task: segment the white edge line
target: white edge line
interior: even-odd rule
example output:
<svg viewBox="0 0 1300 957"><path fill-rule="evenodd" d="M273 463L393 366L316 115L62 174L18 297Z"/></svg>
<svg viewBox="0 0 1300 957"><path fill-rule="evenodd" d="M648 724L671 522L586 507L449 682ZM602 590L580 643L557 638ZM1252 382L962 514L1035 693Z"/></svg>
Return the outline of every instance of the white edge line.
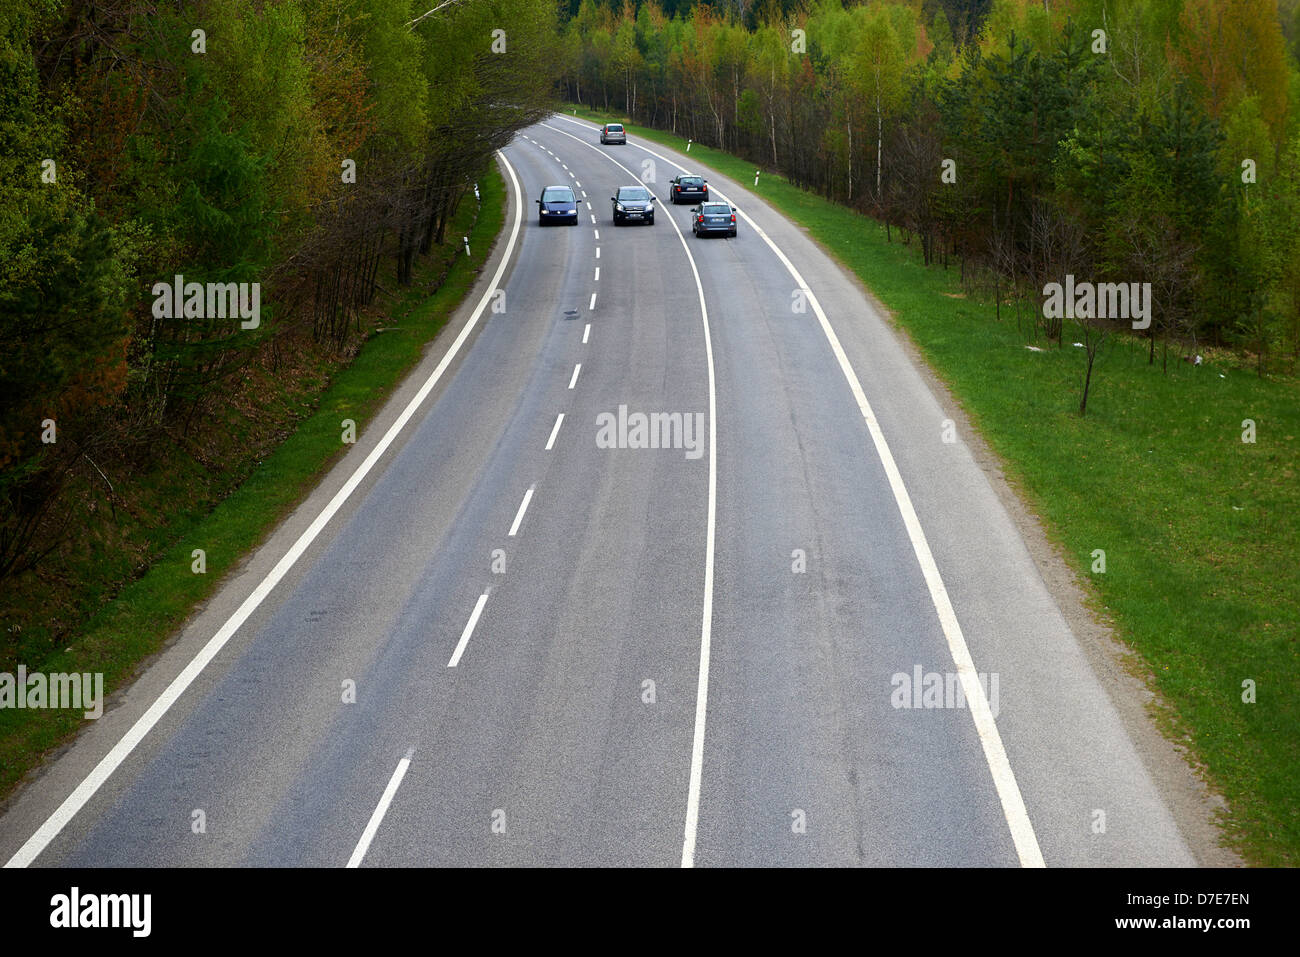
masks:
<svg viewBox="0 0 1300 957"><path fill-rule="evenodd" d="M710 659L715 547L717 467L716 414L716 381L710 328L705 297L700 274L689 245L674 219L669 216L667 220L673 228L685 252L694 276L700 305L708 370L709 394L709 472L704 587L702 608L700 653L690 772L684 829L681 867L693 868L698 821L704 740L706 727ZM546 127L581 142L602 155L634 177L635 173L591 144L554 127Z"/></svg>
<svg viewBox="0 0 1300 957"><path fill-rule="evenodd" d="M811 305L859 407L887 476L954 660L1019 859L1023 867L1046 867L1045 862L1012 768L951 601L902 477L858 377L816 296L793 264L768 235L742 208L738 213L776 254L803 292ZM635 144L640 148L684 172L685 168L657 151ZM596 128L556 115L560 118L592 130ZM716 191L725 202L732 202L720 191Z"/></svg>
<svg viewBox="0 0 1300 957"><path fill-rule="evenodd" d="M547 451L551 450L564 418L564 413L559 413L549 438L545 447Z"/></svg>
<svg viewBox="0 0 1300 957"><path fill-rule="evenodd" d="M516 198L515 219L502 259L477 306L441 361L376 446L310 525L239 607L109 752L10 859L4 867L26 867L35 859L85 805L211 661L288 572L361 483L429 395L469 336L496 289L509 263L519 235L524 201L520 183L504 154L498 149L498 155L514 186Z"/></svg>
<svg viewBox="0 0 1300 957"><path fill-rule="evenodd" d="M357 868L361 863L410 765L414 749L410 749L404 758L400 760L395 771L389 781L345 868Z"/></svg>
<svg viewBox="0 0 1300 957"><path fill-rule="evenodd" d="M460 660L488 599L488 593L484 592L479 597L449 661L447 667L456 668Z"/></svg>
<svg viewBox="0 0 1300 957"><path fill-rule="evenodd" d="M535 487L530 486L523 498L508 532L508 537L515 537L519 528L530 501L534 493Z"/></svg>

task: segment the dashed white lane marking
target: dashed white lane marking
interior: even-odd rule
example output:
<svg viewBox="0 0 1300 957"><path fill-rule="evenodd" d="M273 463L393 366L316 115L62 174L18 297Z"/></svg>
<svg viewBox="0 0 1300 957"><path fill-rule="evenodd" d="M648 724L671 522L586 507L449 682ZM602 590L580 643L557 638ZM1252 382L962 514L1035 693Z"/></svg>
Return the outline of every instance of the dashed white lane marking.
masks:
<svg viewBox="0 0 1300 957"><path fill-rule="evenodd" d="M589 306L589 310L594 310L596 299L596 293L592 292Z"/></svg>
<svg viewBox="0 0 1300 957"><path fill-rule="evenodd" d="M582 365L578 362L575 366L568 388L568 389L572 390L575 386Z"/></svg>
<svg viewBox="0 0 1300 957"><path fill-rule="evenodd" d="M457 645L446 667L450 668L456 667L463 654L488 598L488 593L485 592L479 596L473 611L461 635Z"/></svg>
<svg viewBox="0 0 1300 957"><path fill-rule="evenodd" d="M594 231L594 238L598 241L600 237L598 228Z"/></svg>
<svg viewBox="0 0 1300 957"><path fill-rule="evenodd" d="M585 200L587 198L587 194L585 190L582 190L582 195Z"/></svg>
<svg viewBox="0 0 1300 957"><path fill-rule="evenodd" d="M400 760L383 793L346 866L350 869L359 867L377 831L388 808L410 765L414 749L408 749L405 757Z"/></svg>
<svg viewBox="0 0 1300 957"><path fill-rule="evenodd" d="M595 252L595 258L599 259L600 257L600 247L596 247Z"/></svg>
<svg viewBox="0 0 1300 957"><path fill-rule="evenodd" d="M593 213L591 216L591 220L594 225L596 222L596 218Z"/></svg>
<svg viewBox="0 0 1300 957"><path fill-rule="evenodd" d="M600 267L596 265L595 270L594 281L599 281L600 275Z"/></svg>
<svg viewBox="0 0 1300 957"><path fill-rule="evenodd" d="M909 495L887 442L859 380L829 320L812 290L786 255L749 215L742 210L738 214L764 241L786 268L811 305L840 368L850 387L885 471L952 655L1021 865L1025 867L1045 867L1045 862L1016 779L950 598ZM638 144L639 148L685 173L685 168L658 152ZM590 131L594 127L556 116ZM730 202L721 192L717 191L720 200Z"/></svg>
<svg viewBox="0 0 1300 957"><path fill-rule="evenodd" d="M571 178L576 178L574 174L570 171L569 175L570 175Z"/></svg>
<svg viewBox="0 0 1300 957"><path fill-rule="evenodd" d="M467 340L492 297L511 260L520 233L524 203L522 188L514 170L502 151L496 152L508 174L516 196L515 218L501 261L475 309L432 373L373 449L324 508L237 609L151 705L53 813L8 861L5 867L24 867L32 863L103 785L219 653L301 557L387 451L435 387Z"/></svg>
<svg viewBox="0 0 1300 957"><path fill-rule="evenodd" d="M530 501L534 493L534 487L530 487L526 492L523 498L508 532L508 537L515 537L519 528Z"/></svg>
<svg viewBox="0 0 1300 957"><path fill-rule="evenodd" d="M584 330L582 341L583 344L587 344L591 327L591 323L587 323Z"/></svg>
<svg viewBox="0 0 1300 957"><path fill-rule="evenodd" d="M568 169L567 165L562 163L562 169L563 167L566 171Z"/></svg>
<svg viewBox="0 0 1300 957"><path fill-rule="evenodd" d="M576 184L580 189L581 187L581 182L577 180ZM584 195L585 197L585 193L584 191Z"/></svg>
<svg viewBox="0 0 1300 957"><path fill-rule="evenodd" d="M544 450L551 450L554 444L557 435L559 431L564 417L564 413L559 413L552 431Z"/></svg>
<svg viewBox="0 0 1300 957"><path fill-rule="evenodd" d="M592 208L590 202L588 202L590 201L586 202L586 206L588 209L589 211Z"/></svg>

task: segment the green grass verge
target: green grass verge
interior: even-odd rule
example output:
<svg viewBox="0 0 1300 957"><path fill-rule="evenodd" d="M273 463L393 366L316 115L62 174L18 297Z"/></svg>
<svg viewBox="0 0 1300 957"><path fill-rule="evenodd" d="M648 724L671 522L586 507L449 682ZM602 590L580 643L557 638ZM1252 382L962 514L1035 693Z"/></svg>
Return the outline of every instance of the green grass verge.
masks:
<svg viewBox="0 0 1300 957"><path fill-rule="evenodd" d="M143 574L107 602L67 648L50 654L28 671L103 673L106 695L131 678L142 661L159 650L199 603L214 593L222 578L299 503L343 452L341 420L353 418L360 433L400 380L419 363L425 347L470 291L505 220L507 191L494 164L480 182L482 201L477 216L472 196L462 204L448 232L451 265L441 286L431 297L423 289L446 265L447 259L436 255L418 265L413 288L397 297L388 312L393 324L368 339L354 358L318 396L318 402L297 427L226 499L202 514L181 514L166 527L171 543ZM6 794L53 747L67 740L84 720L80 710L21 710L0 708L0 794ZM193 573L191 553L196 547L205 550L206 574ZM470 236L471 258L455 252L462 235Z"/></svg>
<svg viewBox="0 0 1300 957"><path fill-rule="evenodd" d="M803 226L881 299L980 429L1072 565L1091 586L1094 608L1142 658L1172 711L1160 715L1167 734L1191 749L1231 808L1224 822L1226 839L1253 864L1300 865L1300 484L1296 481L1300 399L1294 379L1258 379L1247 365L1225 356L1198 367L1172 360L1168 374L1147 365L1147 343L1127 337L1109 339L1098 359L1086 417L1078 415L1085 353L1069 343L1082 338L1067 326L1065 348L1029 351L1031 321L995 320L993 303L962 298L957 270L924 267L916 250L887 240L882 225L765 172L753 188L755 166L749 161L695 144L690 157L735 180ZM684 151L682 137L629 125L629 134ZM577 116L599 122L625 119L578 108ZM1257 442L1242 442L1245 419L1254 420ZM1257 703L1243 702L1243 681L1254 681ZM1105 573L1093 573L1095 548L1105 551Z"/></svg>

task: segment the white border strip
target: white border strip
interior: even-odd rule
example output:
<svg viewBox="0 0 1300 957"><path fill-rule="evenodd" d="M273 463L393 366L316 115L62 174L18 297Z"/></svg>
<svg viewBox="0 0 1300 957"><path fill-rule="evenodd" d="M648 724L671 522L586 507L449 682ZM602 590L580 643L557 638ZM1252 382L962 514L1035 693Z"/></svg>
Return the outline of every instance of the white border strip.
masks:
<svg viewBox="0 0 1300 957"><path fill-rule="evenodd" d="M1045 867L1045 862L1024 802L958 620L921 525L890 449L857 375L815 294L789 259L761 227L741 208L737 213L773 251L786 268L811 305L864 418L898 506L953 658L1021 865L1025 867ZM689 171L663 154L639 144L632 144L683 172ZM557 114L558 119L592 130L597 128ZM730 202L724 194L715 190L724 201Z"/></svg>
<svg viewBox="0 0 1300 957"><path fill-rule="evenodd" d="M371 471L425 401L469 337L506 271L519 237L524 202L520 182L501 150L496 153L513 183L516 201L514 222L501 261L477 306L441 361L368 456L256 588L119 741L4 866L25 868L35 860L117 769L280 582Z"/></svg>

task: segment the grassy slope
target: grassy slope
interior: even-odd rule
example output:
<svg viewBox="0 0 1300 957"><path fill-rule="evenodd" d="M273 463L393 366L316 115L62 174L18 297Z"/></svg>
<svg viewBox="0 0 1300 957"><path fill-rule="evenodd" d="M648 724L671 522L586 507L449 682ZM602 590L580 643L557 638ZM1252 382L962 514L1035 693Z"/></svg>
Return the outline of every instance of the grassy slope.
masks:
<svg viewBox="0 0 1300 957"><path fill-rule="evenodd" d="M416 282L388 310L394 324L368 340L349 365L299 401L302 418L296 429L230 493L211 510L191 508L188 513L174 488L163 501L173 519L151 532L151 539L167 539L148 571L104 604L66 649L42 654L34 643L22 659L30 672L103 672L106 695L129 679L141 661L158 650L198 604L215 590L224 574L252 549L315 485L343 450L340 422L351 417L360 433L397 383L420 361L425 347L468 293L505 219L505 185L494 165L482 182L482 209L477 218L472 197L463 203L449 231L446 259L435 254L417 268ZM5 794L51 748L70 736L81 723L81 711L2 709L0 713L0 794ZM196 547L206 552L206 575L193 574L191 552ZM452 262L443 285L430 297L423 288L444 269L448 258ZM472 258L458 254L460 236L470 235ZM105 586L89 581L95 599ZM150 490L143 489L138 497L149 499Z"/></svg>
<svg viewBox="0 0 1300 957"><path fill-rule="evenodd" d="M1196 368L1171 359L1168 375L1148 366L1145 342L1111 338L1099 356L1086 418L1077 415L1085 351L1070 346L1078 331L1067 327L1064 350L1029 351L1031 321L994 320L994 305L961 298L957 270L925 269L917 251L887 241L881 225L764 172L753 189L753 163L696 144L689 155L735 180L804 226L882 299L996 450L1076 570L1092 583L1094 605L1144 659L1174 713L1164 715L1171 736L1190 745L1229 804L1228 838L1251 862L1268 865L1300 865L1300 569L1300 485L1296 481L1300 399L1294 380L1262 380L1227 357ZM684 151L685 141L671 134L629 126L631 134ZM1105 549L1106 573L1092 574L1093 549ZM1257 443L1242 443L1243 419L1256 422ZM1245 679L1256 682L1258 703L1242 702ZM600 122L624 119L579 109L578 116Z"/></svg>

